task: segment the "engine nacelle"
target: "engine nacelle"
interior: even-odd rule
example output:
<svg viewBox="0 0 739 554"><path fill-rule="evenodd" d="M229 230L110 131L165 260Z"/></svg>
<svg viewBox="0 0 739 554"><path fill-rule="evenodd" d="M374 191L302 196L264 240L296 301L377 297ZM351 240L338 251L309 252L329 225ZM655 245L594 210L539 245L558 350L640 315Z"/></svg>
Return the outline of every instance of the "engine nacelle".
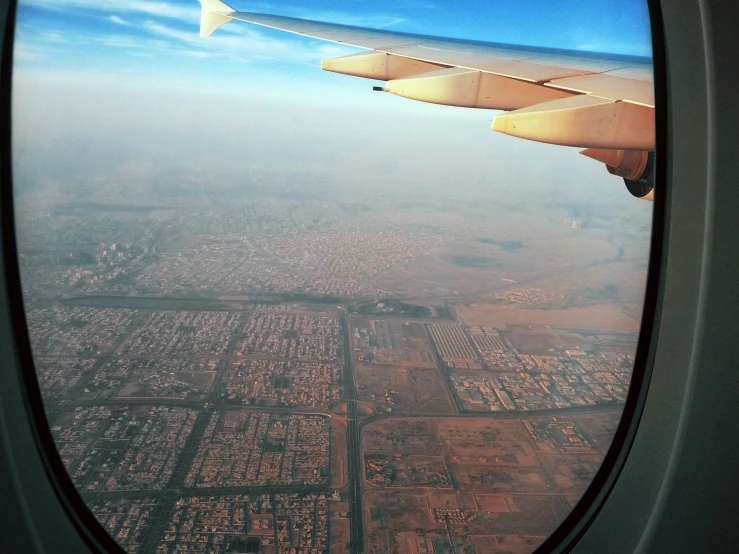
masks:
<svg viewBox="0 0 739 554"><path fill-rule="evenodd" d="M587 149L580 152L581 154L604 163L609 173L623 178L627 189L632 196L647 200L653 200L655 167L653 151L614 150L596 149Z"/></svg>

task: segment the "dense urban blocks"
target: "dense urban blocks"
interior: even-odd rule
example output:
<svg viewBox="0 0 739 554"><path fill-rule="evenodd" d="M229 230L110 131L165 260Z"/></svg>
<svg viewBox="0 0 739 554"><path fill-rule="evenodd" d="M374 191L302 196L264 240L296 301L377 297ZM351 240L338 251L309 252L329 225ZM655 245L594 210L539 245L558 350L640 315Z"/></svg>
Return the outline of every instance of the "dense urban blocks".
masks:
<svg viewBox="0 0 739 554"><path fill-rule="evenodd" d="M232 360L221 388L223 394L228 402L252 406L303 407L325 407L340 400L343 394L343 366L337 362L300 362L261 358Z"/></svg>
<svg viewBox="0 0 739 554"><path fill-rule="evenodd" d="M235 351L237 357L263 356L294 360L319 361L334 361L340 359L340 329L338 316L327 313L301 312L257 312L250 317L244 330L244 338Z"/></svg>
<svg viewBox="0 0 739 554"><path fill-rule="evenodd" d="M646 252L637 239L648 235L648 227L609 219L573 228L570 215L544 218L539 211L510 213L494 204L429 198L398 203L396 197L367 189L361 198L276 200L253 190L228 209L195 208L191 210L42 212L35 205L17 214L35 232L20 244L24 293L40 385L60 452L76 486L106 529L128 552L199 552L281 554L426 554L531 552L566 516L586 488L610 444L631 377L643 293Z"/></svg>
<svg viewBox="0 0 739 554"><path fill-rule="evenodd" d="M155 521L156 512L161 504L156 498L129 499L122 498L115 500L96 500L88 502L88 507L95 517L103 527L128 554L138 554L144 552L144 544L146 537Z"/></svg>
<svg viewBox="0 0 739 554"><path fill-rule="evenodd" d="M36 374L44 399L48 403L54 403L67 398L71 390L76 390L80 384L92 373L96 360L92 358L64 357L60 356L39 356L35 358Z"/></svg>
<svg viewBox="0 0 739 554"><path fill-rule="evenodd" d="M138 314L137 310L117 309L104 309L80 307L69 307L58 303L46 308L30 310L27 316L28 326L31 331L34 351L43 356L59 356L64 355L82 358L108 353L115 349L138 321Z"/></svg>
<svg viewBox="0 0 739 554"><path fill-rule="evenodd" d="M320 494L243 494L212 496L195 496L178 498L165 526L165 531L155 551L159 554L167 554L179 552L204 552L302 554L310 554L328 551L329 513L332 503L340 499L335 495Z"/></svg>
<svg viewBox="0 0 739 554"><path fill-rule="evenodd" d="M353 517L363 517L366 552L526 551L540 543L576 503L598 469L615 429L631 375L634 335L606 330L563 329L538 325L469 326L463 323L432 323L401 318L348 315L335 308L281 303L248 305L249 310L169 310L59 307L55 312L62 330L46 327L39 332L47 349L60 353L39 358L40 384L56 415L53 433L73 481L93 505L98 519L131 553L155 546L162 553L208 548L220 551L339 553L351 547ZM346 448L350 402L363 422L359 475L350 473ZM534 417L539 410L605 408L612 404L613 412ZM348 488L358 480L362 494L361 513L348 502ZM85 336L85 321L105 323L104 329ZM347 391L346 356L350 356L354 398ZM70 408L70 392L84 405ZM515 412L532 414L525 418L510 418ZM181 496L172 501L174 487Z"/></svg>
<svg viewBox="0 0 739 554"><path fill-rule="evenodd" d="M115 352L120 356L220 356L226 354L236 331L241 327L241 313L196 311L156 311L145 315L143 322Z"/></svg>
<svg viewBox="0 0 739 554"><path fill-rule="evenodd" d="M203 488L214 487L263 486L276 485L329 485L330 476L331 423L328 417L305 415L284 415L253 411L212 412L185 481L186 486Z"/></svg>
<svg viewBox="0 0 739 554"><path fill-rule="evenodd" d="M183 453L183 448L192 430L197 414L195 410L185 408L156 406L119 407L94 406L63 414L52 427L52 433L63 461L74 483L81 492L105 491L158 490L166 488L172 477L177 462Z"/></svg>

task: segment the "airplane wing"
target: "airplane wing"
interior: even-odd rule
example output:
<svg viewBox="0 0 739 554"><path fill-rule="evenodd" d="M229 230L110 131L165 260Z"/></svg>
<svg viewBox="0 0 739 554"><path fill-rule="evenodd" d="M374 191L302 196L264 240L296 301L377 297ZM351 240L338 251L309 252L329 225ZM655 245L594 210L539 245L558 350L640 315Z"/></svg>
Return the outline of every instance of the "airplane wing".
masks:
<svg viewBox="0 0 739 554"><path fill-rule="evenodd" d="M374 89L420 101L455 106L501 110L506 111L494 118L492 128L498 132L535 141L587 148L582 153L606 164L609 172L635 182L650 181L648 193L653 185L653 152L655 148L653 69L649 59L626 56L582 53L441 38L329 23L266 14L236 11L219 0L199 0L202 6L200 34L206 38L225 23L235 20L365 49L369 51L323 61L321 69L355 76L385 81L387 86Z"/></svg>

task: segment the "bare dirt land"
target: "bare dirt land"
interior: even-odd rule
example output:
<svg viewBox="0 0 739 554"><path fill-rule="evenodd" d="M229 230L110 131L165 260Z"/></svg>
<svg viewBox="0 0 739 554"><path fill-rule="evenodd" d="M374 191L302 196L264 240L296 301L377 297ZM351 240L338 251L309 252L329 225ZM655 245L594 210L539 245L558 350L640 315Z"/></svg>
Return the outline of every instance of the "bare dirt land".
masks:
<svg viewBox="0 0 739 554"><path fill-rule="evenodd" d="M342 502L332 501L330 504L330 519L329 550L330 554L344 554L349 551L348 544L350 540L350 535L349 520L347 516L350 508L348 502Z"/></svg>
<svg viewBox="0 0 739 554"><path fill-rule="evenodd" d="M468 236L445 240L444 244L429 253L372 276L373 283L381 289L401 295L436 296L452 297L458 295L486 294L497 290L508 281L523 283L540 279L550 279L556 275L572 276L574 272L588 269L593 265L611 263L623 255L623 249L602 233L569 228L571 221L567 225L529 218L531 222L526 232L510 235L505 231L487 236L483 233L473 240ZM524 228L519 221L513 227Z"/></svg>
<svg viewBox="0 0 739 554"><path fill-rule="evenodd" d="M605 304L581 308L555 309L550 310L514 307L509 305L500 305L484 303L455 305L455 310L459 319L469 326L486 326L502 329L509 325L547 325L558 328L598 330L608 330L626 333L637 333L640 326L640 320L624 312L620 307L610 304Z"/></svg>
<svg viewBox="0 0 739 554"><path fill-rule="evenodd" d="M378 412L409 413L432 413L437 414L454 413L454 408L442 376L436 368L406 368L399 366L386 366L358 364L354 367L357 386L357 396L359 400L375 405Z"/></svg>
<svg viewBox="0 0 739 554"><path fill-rule="evenodd" d="M545 540L546 536L512 535L477 535L471 537L471 543L474 547L475 554L498 554L502 553L519 554L529 554L539 545Z"/></svg>
<svg viewBox="0 0 739 554"><path fill-rule="evenodd" d="M604 455L610 447L612 440L621 418L621 411L617 411L598 414L590 414L574 416L570 419L581 429L583 434L589 439L595 449L599 452Z"/></svg>
<svg viewBox="0 0 739 554"><path fill-rule="evenodd" d="M352 330L352 348L355 362L384 365L395 365L434 368L436 364L433 351L427 337L423 324L419 322L352 316L351 320Z"/></svg>
<svg viewBox="0 0 739 554"><path fill-rule="evenodd" d="M547 475L557 490L575 495L584 493L592 480L602 460L601 456L597 454L589 454L567 455L563 456L542 454L540 458Z"/></svg>
<svg viewBox="0 0 739 554"><path fill-rule="evenodd" d="M346 444L346 426L332 418L331 425L331 435L330 482L331 487L337 489L346 486L347 480L346 453L347 449Z"/></svg>
<svg viewBox="0 0 739 554"><path fill-rule="evenodd" d="M516 419L499 419L476 417L452 418L425 418L397 417L368 424L361 435L364 470L364 513L368 553L385 553L412 554L433 551L437 553L467 552L476 553L530 552L547 537L566 516L590 483L601 462L611 432L620 415L619 411L568 417L536 417Z"/></svg>

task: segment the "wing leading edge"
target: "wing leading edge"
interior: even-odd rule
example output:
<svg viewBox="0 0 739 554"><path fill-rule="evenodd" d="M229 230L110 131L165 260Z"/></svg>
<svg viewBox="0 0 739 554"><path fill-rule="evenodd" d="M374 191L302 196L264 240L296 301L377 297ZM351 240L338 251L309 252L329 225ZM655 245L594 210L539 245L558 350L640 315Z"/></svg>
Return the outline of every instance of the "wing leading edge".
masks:
<svg viewBox="0 0 739 554"><path fill-rule="evenodd" d="M631 160L633 156L624 156L622 151L639 151L646 155L655 150L653 71L649 60L628 56L583 54L545 49L448 39L248 12L239 12L219 0L199 0L202 6L200 35L206 37L228 21L236 20L323 40L359 47L370 51L323 61L321 69L355 76L387 81L387 85L376 89L419 101L448 105L503 110L507 112L494 117L492 129L502 133L541 142L586 148L585 155L605 163L612 174L634 178L635 167L610 166L606 160Z"/></svg>

